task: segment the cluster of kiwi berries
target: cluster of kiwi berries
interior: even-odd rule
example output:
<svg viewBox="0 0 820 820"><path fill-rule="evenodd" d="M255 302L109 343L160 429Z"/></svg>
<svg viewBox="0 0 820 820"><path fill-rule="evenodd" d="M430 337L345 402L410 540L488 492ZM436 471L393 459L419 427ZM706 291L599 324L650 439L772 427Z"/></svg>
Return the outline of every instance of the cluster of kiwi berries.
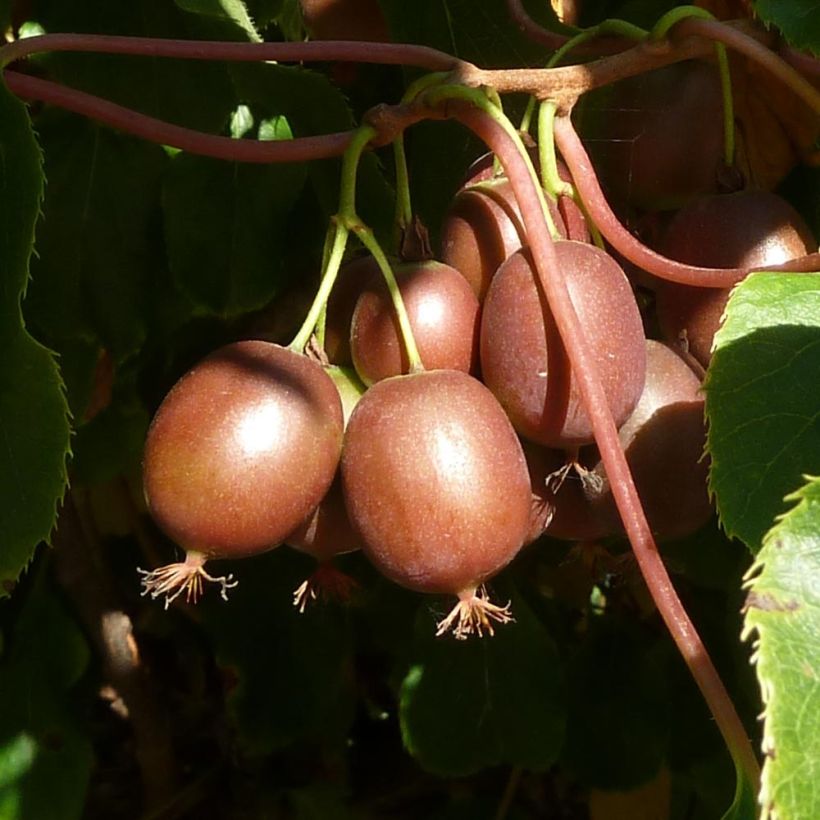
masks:
<svg viewBox="0 0 820 820"><path fill-rule="evenodd" d="M189 371L169 392L153 420L144 449L144 484L148 508L160 527L187 552L185 562L144 573L143 590L154 597L199 599L205 582L221 583L223 597L234 580L207 574L205 561L254 555L285 542L316 557L320 568L294 595L299 608L323 592L345 592L347 582L329 563L335 555L360 548L384 576L413 591L457 596L458 602L438 628L459 638L486 633L512 617L507 607L490 602L483 584L541 535L577 541L617 535L622 527L568 360L534 270L520 211L507 180L487 157L475 165L450 207L441 231L440 261L398 262L394 269L424 369L413 373L388 290L376 264L369 256L344 264L328 303L323 355L314 357L267 341L240 341L219 349ZM701 384L727 292L656 282L618 263L611 253L592 243L584 213L569 196L549 202L560 238L554 245L576 311L585 330L648 519L659 540L693 533L710 518ZM659 137L661 145L681 146L679 157L664 157L666 180L655 166L645 171L633 157L652 153L635 139L652 139L652 124L642 120L628 140L602 122L590 124L591 144L632 151L620 169L617 156L598 156L602 181L613 200L645 208L654 186L680 210L667 217L657 248L673 259L711 267L762 267L816 251L816 242L797 213L775 194L747 189L717 194L725 174L719 164L720 140L700 141L718 156L700 178L679 169L691 152L679 141ZM667 71L703 74L703 65L694 62ZM635 299L651 280L651 299Z"/></svg>

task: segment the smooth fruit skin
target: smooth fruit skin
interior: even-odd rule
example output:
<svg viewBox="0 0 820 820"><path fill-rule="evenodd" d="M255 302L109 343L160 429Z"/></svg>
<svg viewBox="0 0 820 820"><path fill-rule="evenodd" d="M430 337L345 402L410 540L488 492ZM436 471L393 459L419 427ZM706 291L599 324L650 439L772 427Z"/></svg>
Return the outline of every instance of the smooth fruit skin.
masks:
<svg viewBox="0 0 820 820"><path fill-rule="evenodd" d="M713 512L707 489L708 460L703 457L705 442L704 400L699 378L677 353L659 341L647 340L646 385L635 411L619 430L619 438L650 526L658 539L679 538L694 532L709 520ZM555 494L545 491L545 503L552 504L553 516L546 529L547 535L564 540L587 540L622 533L623 528L605 471L596 448L591 446L581 450L577 458L589 472L582 476L570 474ZM546 473L544 466L555 464L553 451L543 451L531 464Z"/></svg>
<svg viewBox="0 0 820 820"><path fill-rule="evenodd" d="M326 494L338 465L343 433L342 407L337 389L319 364L290 350L265 341L242 341L218 349L183 376L169 392L152 421L146 440L143 463L143 482L148 509L160 527L186 551L200 553L209 558L246 556L277 546L310 512Z"/></svg>
<svg viewBox="0 0 820 820"><path fill-rule="evenodd" d="M352 365L352 356L350 346L351 322L359 296L370 282L382 276L374 257L368 255L348 262L341 266L327 304L327 308L324 349L330 363L342 366Z"/></svg>
<svg viewBox="0 0 820 820"><path fill-rule="evenodd" d="M561 448L582 445L593 440L592 427L581 400L576 381L528 252L516 252L498 271L483 306L480 345L482 377L507 412L517 432L539 444ZM645 354L642 320L628 281L616 261L594 246L567 240L554 243L557 259L565 274L569 293L595 359L617 426L625 422L637 403L644 384Z"/></svg>
<svg viewBox="0 0 820 820"><path fill-rule="evenodd" d="M427 593L473 594L475 588L506 565L520 549L528 529L530 506L530 486L524 455L510 423L491 393L477 380L459 371L439 370L392 378L376 383L359 402L347 427L341 465L344 495L351 521L362 537L362 550L383 575L406 588Z"/></svg>
<svg viewBox="0 0 820 820"><path fill-rule="evenodd" d="M649 523L658 538L667 539L682 537L700 528L713 514L707 488L709 461L703 457L706 441L704 402L700 380L687 364L672 350L659 342L647 340L647 372L646 385L636 409L619 431L619 436ZM606 481L603 492L607 496L612 518L618 522L618 530L622 527Z"/></svg>
<svg viewBox="0 0 820 820"><path fill-rule="evenodd" d="M397 265L394 272L423 365L427 369L452 369L470 372L476 368L478 359L479 302L466 281L455 269L442 263L429 261ZM380 278L372 281L359 296L351 324L350 345L354 367L364 383L370 385L382 379L408 372L409 364L392 301L384 281Z"/></svg>
<svg viewBox="0 0 820 820"><path fill-rule="evenodd" d="M667 227L661 241L661 252L672 258L689 264L716 267L752 268L778 264L814 252L817 248L817 241L802 218L789 203L774 193L750 190L699 199L679 211ZM720 324L731 289L699 288L664 281L656 290L656 309L662 336L671 344L684 344L690 353L705 367L710 363L713 338Z"/></svg>
<svg viewBox="0 0 820 820"><path fill-rule="evenodd" d="M341 486L340 475L337 470L336 477L324 497L308 518L284 539L288 545L310 555L320 562L327 561L338 555L360 549L360 538L351 525L347 512Z"/></svg>
<svg viewBox="0 0 820 820"><path fill-rule="evenodd" d="M441 260L459 271L468 282L479 300L483 301L496 270L510 256L526 244L526 235L521 214L509 182L505 177L487 180L460 191L456 196L443 222L441 238Z"/></svg>

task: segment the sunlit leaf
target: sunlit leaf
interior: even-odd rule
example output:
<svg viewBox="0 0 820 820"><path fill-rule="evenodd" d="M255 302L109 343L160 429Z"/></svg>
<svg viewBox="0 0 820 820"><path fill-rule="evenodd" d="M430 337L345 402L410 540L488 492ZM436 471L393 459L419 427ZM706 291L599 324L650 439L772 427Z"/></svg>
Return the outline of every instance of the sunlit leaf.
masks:
<svg viewBox="0 0 820 820"><path fill-rule="evenodd" d="M754 273L735 289L726 309L726 320L715 340L714 354L706 382L706 411L709 422L708 448L712 461L710 484L723 526L729 535L741 538L754 553L777 515L785 511L784 496L798 484L801 475L820 466L820 393L816 387L820 365L820 274Z"/></svg>
<svg viewBox="0 0 820 820"><path fill-rule="evenodd" d="M820 478L814 476L797 492L786 497L791 508L766 535L752 572L745 612L745 633L755 638L755 666L764 700L763 749L765 755L760 799L764 820L799 820L820 815L820 674L820 656L817 651L820 629Z"/></svg>

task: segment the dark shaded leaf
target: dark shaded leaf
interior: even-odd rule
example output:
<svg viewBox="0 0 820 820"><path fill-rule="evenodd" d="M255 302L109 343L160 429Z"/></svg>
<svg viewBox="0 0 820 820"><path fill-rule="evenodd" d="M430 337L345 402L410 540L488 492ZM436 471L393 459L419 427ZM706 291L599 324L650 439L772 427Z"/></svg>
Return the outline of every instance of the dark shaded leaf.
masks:
<svg viewBox="0 0 820 820"><path fill-rule="evenodd" d="M435 638L435 622L426 603L418 617L415 658L402 684L399 713L404 745L425 769L441 776L463 776L494 765L505 764L543 771L556 760L563 739L566 714L562 671L554 642L522 599L513 595L511 608L517 622L497 627L495 636L458 641L450 637Z"/></svg>
<svg viewBox="0 0 820 820"><path fill-rule="evenodd" d="M48 538L56 518L56 506L64 491L67 481L65 462L69 447L68 410L58 369L52 354L33 339L25 329L20 310L20 300L26 288L36 220L42 196L43 182L40 150L34 138L25 106L0 87L0 262L0 369L0 598L7 593L25 567L39 542Z"/></svg>

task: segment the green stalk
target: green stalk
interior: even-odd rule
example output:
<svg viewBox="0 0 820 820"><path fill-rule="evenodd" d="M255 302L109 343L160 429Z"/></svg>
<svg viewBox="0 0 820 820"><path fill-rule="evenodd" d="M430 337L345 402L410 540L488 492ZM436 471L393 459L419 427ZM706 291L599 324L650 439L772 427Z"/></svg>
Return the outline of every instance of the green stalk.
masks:
<svg viewBox="0 0 820 820"><path fill-rule="evenodd" d="M558 170L554 136L554 124L557 111L557 104L551 100L543 100L539 106L538 125L538 147L542 189L555 200L560 195L567 195L572 196L573 192L572 186L562 180Z"/></svg>
<svg viewBox="0 0 820 820"><path fill-rule="evenodd" d="M327 235L326 246L330 244L331 249L323 270L320 286L304 321L288 348L300 353L304 351L318 323L324 324L323 318L326 314L327 302L336 279L346 247L349 234L348 228L337 219L333 219ZM320 336L324 336L324 329L320 328ZM320 338L319 343L323 344L324 338Z"/></svg>
<svg viewBox="0 0 820 820"><path fill-rule="evenodd" d="M733 97L730 71L726 46L720 42L714 42L721 84L723 107L724 141L724 160L727 166L733 166L735 158L735 130ZM684 20L694 18L715 21L715 16L705 9L695 6L681 6L671 10L660 18L650 33L650 39L659 40L667 36L671 29L678 23Z"/></svg>
<svg viewBox="0 0 820 820"><path fill-rule="evenodd" d="M403 132L396 137L393 143L396 177L396 208L394 220L400 232L407 228L411 224L413 215L407 162L403 136ZM436 72L423 76L410 84L401 99L401 105L409 104L420 94L429 88L442 83L448 75L442 72Z"/></svg>
<svg viewBox="0 0 820 820"><path fill-rule="evenodd" d="M401 233L411 224L413 213L409 182L409 176L404 145L403 132L396 137L393 143L396 177L396 202L395 223Z"/></svg>
<svg viewBox="0 0 820 820"><path fill-rule="evenodd" d="M376 261L386 282L397 317L403 342L407 353L410 373L422 372L424 368L414 337L407 312L391 267L388 260L371 229L360 223L358 227L353 229L360 240L370 252Z"/></svg>
<svg viewBox="0 0 820 820"><path fill-rule="evenodd" d="M323 255L323 268L320 286L305 320L288 348L303 352L326 311L326 304L337 276L346 247L351 224L358 222L355 212L356 186L358 166L362 153L377 131L372 126L361 126L355 133L348 148L343 155L340 188L340 205L338 215L334 218L326 236ZM319 332L323 336L323 328Z"/></svg>

